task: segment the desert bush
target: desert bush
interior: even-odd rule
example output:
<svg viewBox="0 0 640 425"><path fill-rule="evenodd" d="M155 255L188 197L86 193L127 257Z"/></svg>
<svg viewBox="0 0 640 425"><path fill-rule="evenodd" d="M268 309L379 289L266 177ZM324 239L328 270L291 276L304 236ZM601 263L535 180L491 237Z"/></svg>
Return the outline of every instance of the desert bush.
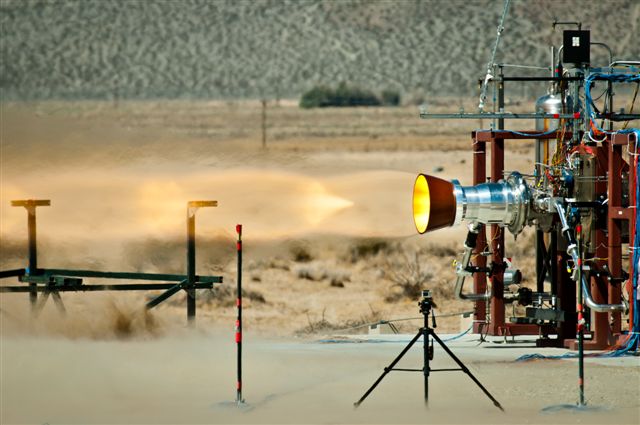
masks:
<svg viewBox="0 0 640 425"><path fill-rule="evenodd" d="M381 321L383 318L381 312L374 310L369 304L370 312L371 313L362 315L356 319L350 319L340 322L334 322L327 320L325 316L326 308L322 310L321 318L317 320L313 320L307 312L307 318L308 324L304 327L294 332L299 335L304 334L310 334L331 331L338 331L350 333L356 332L363 329L367 329L365 325Z"/></svg>
<svg viewBox="0 0 640 425"><path fill-rule="evenodd" d="M421 256L418 250L409 253L404 249L401 248L398 253L396 261L387 260L385 275L393 283L394 291L385 297L385 301L390 302L394 302L403 298L418 299L421 295L422 290L425 288L425 284L433 278L433 273L423 269Z"/></svg>
<svg viewBox="0 0 640 425"><path fill-rule="evenodd" d="M454 245L441 243L441 244L430 244L426 250L426 253L442 258L447 257L455 258L458 254L459 249L456 249Z"/></svg>
<svg viewBox="0 0 640 425"><path fill-rule="evenodd" d="M339 286L341 283L344 287L344 282L350 281L350 275L347 271L314 261L313 263L296 265L293 269L293 271L297 278L313 281L321 281L327 279L330 281L333 286Z"/></svg>
<svg viewBox="0 0 640 425"><path fill-rule="evenodd" d="M381 100L383 105L388 106L399 106L401 102L401 97L399 92L394 90L387 89L387 90L382 91L381 96Z"/></svg>
<svg viewBox="0 0 640 425"><path fill-rule="evenodd" d="M299 105L300 107L305 108L323 107L332 106L331 104L333 95L333 91L331 88L324 86L316 86L302 95Z"/></svg>
<svg viewBox="0 0 640 425"><path fill-rule="evenodd" d="M325 271L320 268L317 264L307 264L303 265L298 265L294 266L293 271L295 275L298 279L301 279L313 281L319 281L323 280L326 276Z"/></svg>
<svg viewBox="0 0 640 425"><path fill-rule="evenodd" d="M345 287L344 283L341 281L336 279L332 279L330 283L330 287L343 288Z"/></svg>
<svg viewBox="0 0 640 425"><path fill-rule="evenodd" d="M289 250L293 260L296 262L300 262L304 263L309 262L314 259L306 246L300 245L296 244L296 245L291 246Z"/></svg>
<svg viewBox="0 0 640 425"><path fill-rule="evenodd" d="M354 86L349 86L343 82L335 89L325 86L317 86L306 92L302 95L299 106L303 108L329 107L378 106L382 104L381 100L373 93L367 90Z"/></svg>
<svg viewBox="0 0 640 425"><path fill-rule="evenodd" d="M389 248L389 244L386 240L374 238L366 238L358 241L351 246L350 251L350 259L352 263L372 257L377 255L381 252L386 252Z"/></svg>
<svg viewBox="0 0 640 425"><path fill-rule="evenodd" d="M217 285L212 288L214 289L198 291L197 300L200 304L207 305L213 304L223 307L230 307L235 305L237 296L236 289L230 285ZM242 296L250 301L262 304L266 304L267 302L264 296L261 292L242 288ZM182 303L181 299L175 301Z"/></svg>

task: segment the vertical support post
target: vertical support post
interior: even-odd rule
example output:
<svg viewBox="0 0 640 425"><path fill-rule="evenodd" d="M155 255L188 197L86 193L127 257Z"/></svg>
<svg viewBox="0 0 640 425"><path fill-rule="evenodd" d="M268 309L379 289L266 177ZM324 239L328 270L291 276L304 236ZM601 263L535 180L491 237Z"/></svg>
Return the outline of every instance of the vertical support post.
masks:
<svg viewBox="0 0 640 425"><path fill-rule="evenodd" d="M594 335L592 340L586 345L591 349L603 349L612 344L609 322L609 313L605 312L592 312L593 316L591 330ZM609 290L608 291L609 283L608 278L603 272L592 273L590 281L591 291L594 302L601 304L612 303L608 298ZM595 236L595 258L606 258L609 254L607 246L608 240L606 229L596 227ZM607 147L599 146L595 148L597 157L596 166L596 176L605 176L608 170L608 152ZM608 182L595 181L595 195L606 194ZM605 262L598 259L595 263L595 270L603 270ZM607 180L612 179L611 175Z"/></svg>
<svg viewBox="0 0 640 425"><path fill-rule="evenodd" d="M486 179L486 142L478 140L477 132L473 137L473 185L485 183ZM482 268L486 267L486 257L481 255L484 250L486 243L486 226L480 226L476 246L474 250L474 265ZM482 331L481 327L486 319L486 301L475 301L474 322L474 333L479 333ZM484 273L476 273L473 275L474 289L474 293L484 293L486 290L486 277Z"/></svg>
<svg viewBox="0 0 640 425"><path fill-rule="evenodd" d="M504 100L505 91L504 86L504 80L503 67L499 65L499 71L498 94L498 109L501 114L505 112L504 105L505 107ZM498 130L504 130L504 118L499 118L498 121Z"/></svg>
<svg viewBox="0 0 640 425"><path fill-rule="evenodd" d="M262 147L266 149L267 143L267 102L266 98L261 100L262 110L262 121L261 119L262 127L261 125L262 131Z"/></svg>
<svg viewBox="0 0 640 425"><path fill-rule="evenodd" d="M37 257L37 245L36 222L36 209L34 205L26 207L28 215L28 251L29 259L28 274L32 275L38 274ZM32 309L36 306L38 295L36 289L38 284L34 283L29 283L30 290L29 294L29 298Z"/></svg>
<svg viewBox="0 0 640 425"><path fill-rule="evenodd" d="M28 230L28 264L27 275L38 275L38 266L36 220L36 208L40 206L50 206L50 200L31 200L19 200L11 201L11 205L15 207L23 207L27 210L28 218L27 222ZM34 313L37 303L38 296L37 291L37 283L29 283L29 299L32 311Z"/></svg>
<svg viewBox="0 0 640 425"><path fill-rule="evenodd" d="M424 363L423 365L424 387L424 393L425 405L428 406L429 390L429 386L428 382L430 374L430 364L429 341L429 335L428 312L424 311L424 307L421 305L421 309L424 316L424 322L422 330L423 336L423 359Z"/></svg>
<svg viewBox="0 0 640 425"><path fill-rule="evenodd" d="M577 321L578 343L578 372L579 402L580 407L585 405L584 394L584 325L585 321L583 315L583 294L581 289L582 269L582 259L580 258L577 267L578 278L577 281L577 293L578 291L577 308L578 314ZM581 232L577 232L578 246L581 246L580 235Z"/></svg>
<svg viewBox="0 0 640 425"><path fill-rule="evenodd" d="M195 216L196 208L187 207L187 286L186 290L187 294L187 317L189 324L194 325L196 314L196 292L194 288L195 280L196 257L195 236Z"/></svg>
<svg viewBox="0 0 640 425"><path fill-rule="evenodd" d="M612 209L617 208L622 208L622 178L621 174L622 166L622 146L614 144L612 139L604 143L607 148L608 160L608 177L607 181L608 203L607 225L608 267L612 278L622 278L622 254L621 233L623 221L619 219ZM616 304L621 302L621 283L610 283L608 289L608 295L609 303ZM612 333L615 335L620 335L622 321L621 312L612 312L610 320Z"/></svg>
<svg viewBox="0 0 640 425"><path fill-rule="evenodd" d="M546 275L551 272L547 268L547 258L552 258L554 257L549 257L549 253L548 249L551 248L545 246L544 236L544 232L541 230L536 230L535 236L536 252L536 292L544 292L544 283Z"/></svg>
<svg viewBox="0 0 640 425"><path fill-rule="evenodd" d="M491 306L491 329L493 335L500 335L501 330L504 326L504 319L505 315L504 304L504 268L502 267L504 256L504 233L501 227L495 224L491 226L491 244L492 260L494 264L492 275ZM502 179L504 167L504 139L500 138L493 138L491 149L491 182L497 182Z"/></svg>
<svg viewBox="0 0 640 425"><path fill-rule="evenodd" d="M638 149L640 149L640 140L636 140L635 149L629 149L628 153L629 175L629 206L637 207L637 187L638 178L637 174L638 154ZM639 265L634 263L634 254L640 247L634 244L637 243L630 236L629 247L629 270L634 270L637 274ZM629 222L629 235L633 235L637 225L639 211L635 208L635 212L631 216ZM629 302L629 329L633 329L633 320L635 312L635 302ZM626 289L630 300L633 299L633 279L629 278L626 285Z"/></svg>
<svg viewBox="0 0 640 425"><path fill-rule="evenodd" d="M558 344L563 345L565 340L574 340L576 336L576 329L574 325L577 319L576 306L576 286L567 270L567 266L570 256L564 251L560 251L556 250L556 254L551 259L556 263L551 265L554 272L553 282L555 282L551 293L557 295L560 309L564 312L564 321L559 324L558 329ZM553 238L557 240L557 232L555 228L551 234Z"/></svg>
<svg viewBox="0 0 640 425"><path fill-rule="evenodd" d="M236 303L237 307L237 317L235 325L235 339L237 347L237 396L236 401L238 404L243 403L242 394L242 224L236 225L237 239L237 299Z"/></svg>
<svg viewBox="0 0 640 425"><path fill-rule="evenodd" d="M187 318L190 325L195 325L196 309L196 292L195 288L196 278L196 251L195 228L195 216L198 208L207 207L217 207L217 201L189 201L187 204L187 281L186 285L187 299Z"/></svg>
<svg viewBox="0 0 640 425"><path fill-rule="evenodd" d="M549 252L551 265L550 278L550 292L554 295L560 296L558 288L563 288L563 285L559 285L558 278L562 275L562 271L566 269L566 259L568 258L565 252L558 252L558 230L554 226L551 230L549 238ZM569 282L573 282L570 279Z"/></svg>

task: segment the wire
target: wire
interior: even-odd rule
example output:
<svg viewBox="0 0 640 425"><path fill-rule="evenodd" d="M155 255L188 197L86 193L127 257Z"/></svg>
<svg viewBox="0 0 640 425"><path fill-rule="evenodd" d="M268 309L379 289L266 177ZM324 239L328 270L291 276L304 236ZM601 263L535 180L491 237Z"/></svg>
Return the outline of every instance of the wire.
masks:
<svg viewBox="0 0 640 425"><path fill-rule="evenodd" d="M636 86L633 97L631 103L629 114L632 114L635 105L635 101L640 87L640 83L639 81L636 85ZM630 121L626 121L622 128L625 129L626 129Z"/></svg>
<svg viewBox="0 0 640 425"><path fill-rule="evenodd" d="M630 302L633 308L633 316L630 321L630 328L624 341L610 350L599 353L595 353L584 355L587 357L619 357L629 355L637 355L640 344L640 299L638 295L640 276L640 248L640 227L640 220L636 218L635 226L632 230L631 240L633 241L633 247L631 247L633 254L633 259L630 266L630 276L632 284ZM526 354L519 357L514 361L520 361L575 358L578 354L574 352L570 352L559 355L548 356L537 353ZM634 157L634 165L636 172L635 190L636 196L636 211L640 210L640 164L638 157ZM636 150L638 147L638 140L636 140Z"/></svg>
<svg viewBox="0 0 640 425"><path fill-rule="evenodd" d="M620 73L610 74L599 72L593 72L585 78L584 89L586 117L590 120L593 127L599 132L607 134L615 134L616 131L606 131L599 126L596 121L596 113L592 108L593 103L591 93L591 89L592 83L596 80L602 80L612 82L625 82L629 83L636 82L640 84L640 74L632 74ZM624 134L632 132L640 133L640 130L623 128L623 129L617 131L619 133ZM589 133L594 130L591 128Z"/></svg>

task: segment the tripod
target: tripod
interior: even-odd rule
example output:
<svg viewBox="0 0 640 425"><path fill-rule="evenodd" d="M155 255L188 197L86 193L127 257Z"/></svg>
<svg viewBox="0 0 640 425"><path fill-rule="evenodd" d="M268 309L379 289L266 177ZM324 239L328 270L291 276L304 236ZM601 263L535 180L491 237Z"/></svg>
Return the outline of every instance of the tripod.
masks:
<svg viewBox="0 0 640 425"><path fill-rule="evenodd" d="M420 311L424 318L424 326L419 330L415 336L401 352L391 363L388 367L384 368L384 372L354 405L357 408L379 384L390 371L398 371L423 372L424 378L424 386L425 404L428 404L429 385L428 380L431 372L448 371L462 371L467 374L494 404L498 409L505 411L500 404L488 391L469 370L454 354L436 334L433 328L436 328L435 316L432 316L432 327L429 327L429 318L433 304L430 292L426 290L422 292L422 299L419 301ZM424 364L423 369L413 369L395 368L395 366L417 341L422 335L423 339L423 352ZM460 368L431 369L429 361L433 359L434 349L432 340L430 344L429 336L433 338L457 364Z"/></svg>

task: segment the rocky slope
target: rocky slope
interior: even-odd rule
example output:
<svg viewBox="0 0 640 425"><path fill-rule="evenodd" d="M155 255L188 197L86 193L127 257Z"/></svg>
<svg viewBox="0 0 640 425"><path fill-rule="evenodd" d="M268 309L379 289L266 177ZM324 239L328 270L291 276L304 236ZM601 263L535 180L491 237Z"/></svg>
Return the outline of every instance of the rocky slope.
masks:
<svg viewBox="0 0 640 425"><path fill-rule="evenodd" d="M375 90L390 88L407 95L473 95L488 60L503 6L502 0L439 1L431 0L393 1L268 0L248 1L175 0L171 1L73 0L0 0L0 87L3 99L92 98L266 98L296 97L315 84L333 84L344 80ZM552 30L553 19L582 21L592 32L592 40L610 43L617 57L640 58L640 3L632 0L568 1L543 0L529 1L512 1L497 60L512 63L548 66L549 43L561 44L561 29ZM607 58L598 53L595 61L603 65Z"/></svg>

